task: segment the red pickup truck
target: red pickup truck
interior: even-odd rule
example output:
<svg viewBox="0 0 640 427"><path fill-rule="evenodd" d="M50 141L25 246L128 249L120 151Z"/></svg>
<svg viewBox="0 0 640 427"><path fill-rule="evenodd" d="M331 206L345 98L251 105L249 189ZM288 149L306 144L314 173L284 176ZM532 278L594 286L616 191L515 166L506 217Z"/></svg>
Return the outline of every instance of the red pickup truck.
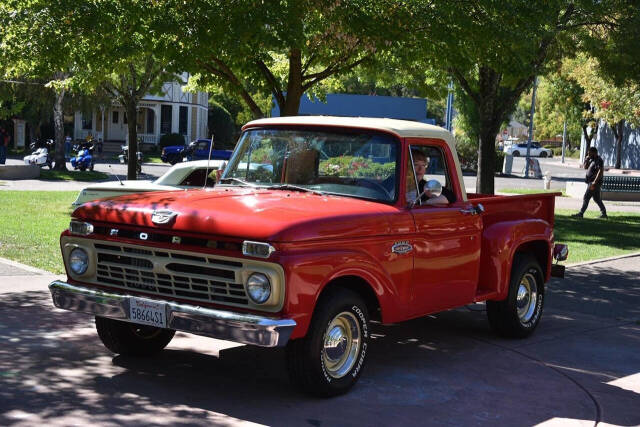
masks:
<svg viewBox="0 0 640 427"><path fill-rule="evenodd" d="M534 331L542 314L546 283L553 272L564 271L551 261L566 259L566 247L554 244L554 193L506 197L466 194L452 135L441 128L419 123L385 119L323 117L286 117L253 121L246 125L228 165L214 188L128 195L86 203L73 212L69 229L61 234L61 248L68 280L51 282L50 289L56 307L95 315L97 331L106 347L119 354L147 355L163 350L177 330L259 346L286 346L289 371L294 382L312 393L328 396L346 392L360 377L367 353L371 319L390 324L477 302L485 302L490 326L504 336L525 337Z"/></svg>

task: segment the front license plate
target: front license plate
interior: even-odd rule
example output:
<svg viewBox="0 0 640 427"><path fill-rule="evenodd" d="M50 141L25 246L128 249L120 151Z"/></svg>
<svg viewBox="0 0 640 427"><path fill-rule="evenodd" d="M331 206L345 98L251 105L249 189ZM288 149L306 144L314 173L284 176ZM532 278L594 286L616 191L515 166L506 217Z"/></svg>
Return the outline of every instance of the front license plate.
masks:
<svg viewBox="0 0 640 427"><path fill-rule="evenodd" d="M130 320L135 323L155 326L161 328L166 328L166 307L165 303L159 302L151 302L133 297L129 298L130 312Z"/></svg>

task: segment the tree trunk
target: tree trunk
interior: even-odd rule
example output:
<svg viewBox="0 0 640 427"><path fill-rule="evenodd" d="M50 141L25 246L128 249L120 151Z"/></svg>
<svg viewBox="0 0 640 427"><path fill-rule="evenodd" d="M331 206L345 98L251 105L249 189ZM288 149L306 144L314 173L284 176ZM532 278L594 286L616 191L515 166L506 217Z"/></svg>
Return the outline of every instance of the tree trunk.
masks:
<svg viewBox="0 0 640 427"><path fill-rule="evenodd" d="M55 141L55 163L54 170L67 171L64 148L64 125L63 102L66 90L62 89L56 92L54 106L54 119Z"/></svg>
<svg viewBox="0 0 640 427"><path fill-rule="evenodd" d="M478 147L478 167L476 185L476 193L483 194L494 194L494 182L496 167L495 139L499 131L499 125L497 126L490 123L481 123L480 136Z"/></svg>
<svg viewBox="0 0 640 427"><path fill-rule="evenodd" d="M280 116L295 116L299 114L300 99L302 95L302 62L301 51L298 49L291 49L289 61L289 71L287 89L284 105L280 105Z"/></svg>
<svg viewBox="0 0 640 427"><path fill-rule="evenodd" d="M621 169L622 151L622 144L624 133L624 129L625 119L621 120L612 127L615 138L616 146L616 154L615 169Z"/></svg>
<svg viewBox="0 0 640 427"><path fill-rule="evenodd" d="M139 149L137 141L137 101L132 98L127 98L123 104L125 106L128 118L128 156L127 179L130 180L137 180L137 153Z"/></svg>

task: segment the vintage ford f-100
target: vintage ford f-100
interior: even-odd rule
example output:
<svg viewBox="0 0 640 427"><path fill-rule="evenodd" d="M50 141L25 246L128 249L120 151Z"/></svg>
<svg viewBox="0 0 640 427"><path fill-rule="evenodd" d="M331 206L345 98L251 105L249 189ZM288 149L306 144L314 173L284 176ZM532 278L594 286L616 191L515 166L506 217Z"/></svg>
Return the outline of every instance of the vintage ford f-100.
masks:
<svg viewBox="0 0 640 427"><path fill-rule="evenodd" d="M287 117L252 121L245 126L235 150L216 187L138 194L85 203L73 212L69 229L62 233L61 244L68 280L52 282L50 288L56 307L94 314L98 333L105 346L119 354L147 355L163 350L177 330L259 346L287 346L287 361L292 380L306 390L326 396L345 392L359 379L366 359L371 320L394 323L477 302L485 302L490 326L503 336L526 337L537 327L542 313L546 284L552 272L563 271L552 259L566 259L566 247L554 244L554 194L491 196L466 193L452 135L441 128L413 122L384 119L321 117Z"/></svg>

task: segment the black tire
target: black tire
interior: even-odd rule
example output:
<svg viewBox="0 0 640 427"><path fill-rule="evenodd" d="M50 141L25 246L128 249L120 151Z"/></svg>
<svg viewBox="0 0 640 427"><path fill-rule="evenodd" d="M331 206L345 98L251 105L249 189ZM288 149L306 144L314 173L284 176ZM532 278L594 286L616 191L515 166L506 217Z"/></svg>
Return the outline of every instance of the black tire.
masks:
<svg viewBox="0 0 640 427"><path fill-rule="evenodd" d="M546 158L547 156L547 152L543 151L540 153L540 157L542 158Z"/></svg>
<svg viewBox="0 0 640 427"><path fill-rule="evenodd" d="M137 173L140 174L142 171L141 164L139 163L137 163L136 168Z"/></svg>
<svg viewBox="0 0 640 427"><path fill-rule="evenodd" d="M163 329L151 326L147 326L100 317L95 318L97 332L101 340L106 347L113 352L119 354L133 356L149 356L157 353L163 350L173 338L175 331L170 329Z"/></svg>
<svg viewBox="0 0 640 427"><path fill-rule="evenodd" d="M89 170L92 171L94 170L94 164L92 161L89 167Z"/></svg>
<svg viewBox="0 0 640 427"><path fill-rule="evenodd" d="M493 330L500 335L513 338L524 338L533 333L541 318L544 304L544 276L537 260L529 254L516 254L512 268L508 297L502 301L487 301L487 313L489 322Z"/></svg>
<svg viewBox="0 0 640 427"><path fill-rule="evenodd" d="M49 162L48 160L47 165L48 166L51 171L53 167L53 164L50 160Z"/></svg>
<svg viewBox="0 0 640 427"><path fill-rule="evenodd" d="M328 397L342 394L348 391L357 381L362 372L365 363L369 333L369 317L366 305L360 296L346 289L337 289L322 298L318 303L306 336L300 339L290 341L287 346L287 364L291 381L304 391L317 396ZM334 349L326 350L327 332L333 332L333 337L338 343ZM332 365L331 351L337 363ZM349 337L358 337L357 343ZM344 326L350 326L347 332Z"/></svg>
<svg viewBox="0 0 640 427"><path fill-rule="evenodd" d="M520 152L516 150L517 151L515 151L512 153L513 157L518 157L520 156Z"/></svg>
<svg viewBox="0 0 640 427"><path fill-rule="evenodd" d="M172 166L176 164L180 161L177 157L171 157L169 161L170 165L172 165Z"/></svg>
<svg viewBox="0 0 640 427"><path fill-rule="evenodd" d="M79 166L80 171L84 171L86 170L86 166L82 165L83 166Z"/></svg>

